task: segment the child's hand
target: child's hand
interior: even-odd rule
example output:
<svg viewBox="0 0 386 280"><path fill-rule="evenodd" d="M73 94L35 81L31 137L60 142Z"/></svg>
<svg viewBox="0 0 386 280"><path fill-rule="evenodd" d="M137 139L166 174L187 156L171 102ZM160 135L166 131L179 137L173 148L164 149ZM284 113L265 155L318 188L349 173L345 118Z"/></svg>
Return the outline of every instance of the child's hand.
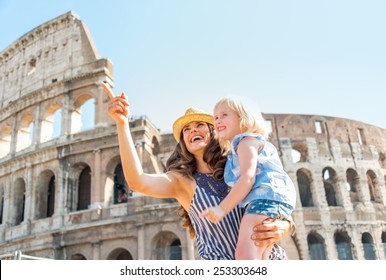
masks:
<svg viewBox="0 0 386 280"><path fill-rule="evenodd" d="M217 207L212 207L207 209L202 212L201 211L200 217L203 218L207 218L210 222L218 224L216 223L218 223L224 218L226 214L224 210L221 206L215 206Z"/></svg>
<svg viewBox="0 0 386 280"><path fill-rule="evenodd" d="M123 92L122 92L121 96L115 96L114 94L108 85L107 83L101 82L101 84L103 88L109 97L110 99L108 106L108 114L114 119L117 124L128 123L129 111L129 103L127 98Z"/></svg>

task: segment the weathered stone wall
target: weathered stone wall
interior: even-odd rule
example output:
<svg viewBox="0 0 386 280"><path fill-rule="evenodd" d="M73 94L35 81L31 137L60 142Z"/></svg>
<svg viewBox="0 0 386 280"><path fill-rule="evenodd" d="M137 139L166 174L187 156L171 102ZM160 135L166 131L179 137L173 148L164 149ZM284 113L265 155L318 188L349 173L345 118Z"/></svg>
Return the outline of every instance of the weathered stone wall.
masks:
<svg viewBox="0 0 386 280"><path fill-rule="evenodd" d="M271 121L272 125L271 141L275 144L279 151L285 168L295 183L298 189L298 199L294 217L298 229L294 240L298 247L298 252L301 259L310 259L308 238L315 235L323 241L328 259L335 259L339 258L336 252L336 234L342 232L347 233L351 240L354 259L364 259L363 234L368 233L372 237L376 258L385 259L386 215L386 164L385 160L386 144L386 130L357 121L333 117L308 115L265 114L265 119ZM301 197L305 197L300 190L307 185L312 199L312 205L302 205ZM315 122L319 122L321 130L317 134ZM329 173L332 178L325 178Z"/></svg>

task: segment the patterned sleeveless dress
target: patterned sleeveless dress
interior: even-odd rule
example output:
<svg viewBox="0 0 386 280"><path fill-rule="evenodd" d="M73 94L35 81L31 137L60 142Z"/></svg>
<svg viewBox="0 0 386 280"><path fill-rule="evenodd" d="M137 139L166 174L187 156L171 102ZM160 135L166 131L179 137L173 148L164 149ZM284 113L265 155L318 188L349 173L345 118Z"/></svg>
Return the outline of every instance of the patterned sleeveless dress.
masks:
<svg viewBox="0 0 386 280"><path fill-rule="evenodd" d="M224 181L217 181L209 174L197 172L193 174L197 185L188 214L196 233L196 244L199 257L204 260L235 260L234 255L238 237L239 226L243 213L242 208L237 207L230 212L220 223L216 224L210 222L206 219L199 216L202 211L210 207L217 206L229 192L230 188L226 185ZM271 254L270 259L282 260L287 259L285 251L279 246L275 244Z"/></svg>

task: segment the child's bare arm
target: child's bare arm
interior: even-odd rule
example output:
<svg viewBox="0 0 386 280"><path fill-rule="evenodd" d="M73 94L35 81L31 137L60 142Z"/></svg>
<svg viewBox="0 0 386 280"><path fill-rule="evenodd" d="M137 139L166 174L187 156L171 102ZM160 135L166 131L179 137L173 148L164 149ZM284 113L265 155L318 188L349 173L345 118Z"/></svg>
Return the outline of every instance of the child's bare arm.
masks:
<svg viewBox="0 0 386 280"><path fill-rule="evenodd" d="M205 217L209 219L212 223L217 223L227 214L239 204L246 196L250 191L255 181L256 173L256 168L258 157L258 151L260 147L261 143L257 139L250 137L246 137L240 141L238 146L237 153L239 157L240 169L240 178L232 188L230 192L218 206L209 208L201 213L201 217Z"/></svg>

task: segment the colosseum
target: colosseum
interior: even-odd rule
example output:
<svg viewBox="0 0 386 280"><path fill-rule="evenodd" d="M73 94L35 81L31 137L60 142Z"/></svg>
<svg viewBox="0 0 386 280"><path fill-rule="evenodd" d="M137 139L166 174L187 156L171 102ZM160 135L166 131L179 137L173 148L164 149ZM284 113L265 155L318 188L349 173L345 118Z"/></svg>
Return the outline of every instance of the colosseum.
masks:
<svg viewBox="0 0 386 280"><path fill-rule="evenodd" d="M107 97L99 83L103 81L114 87L113 66L109 59L101 58L85 25L75 13L68 12L35 28L12 43L0 55L0 255L68 260L74 259L95 260L140 260L197 259L195 244L181 224L180 217L175 213L178 206L175 200L150 198L131 191L124 179L121 166L115 124L107 114ZM386 259L386 130L354 120L315 115L263 114L271 127L271 140L278 149L285 168L295 183L297 190L297 206L293 216L296 226L296 233L283 239L280 244L292 260L357 260ZM164 172L166 160L176 144L172 134L165 134L155 128L147 117L131 118L130 123L137 150L146 172ZM94 113L92 127L87 127L81 122L85 106L91 106Z"/></svg>

